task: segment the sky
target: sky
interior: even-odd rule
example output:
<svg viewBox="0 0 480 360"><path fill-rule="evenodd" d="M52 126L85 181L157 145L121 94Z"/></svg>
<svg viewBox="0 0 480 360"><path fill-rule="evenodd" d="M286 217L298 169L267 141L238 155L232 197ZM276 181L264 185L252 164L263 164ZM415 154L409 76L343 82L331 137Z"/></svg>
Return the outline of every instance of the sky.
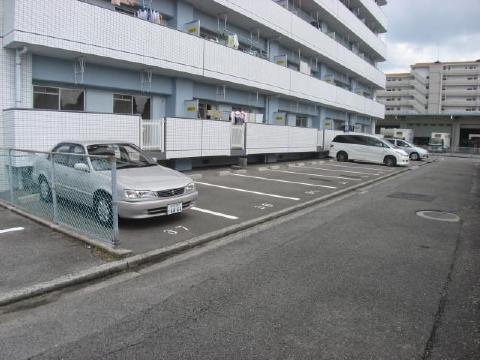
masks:
<svg viewBox="0 0 480 360"><path fill-rule="evenodd" d="M381 7L387 16L388 22L387 32L384 36L388 50L387 61L380 65L385 72L406 72L410 70L410 65L418 62L453 61L475 60L480 59L480 0L388 0L388 5Z"/></svg>

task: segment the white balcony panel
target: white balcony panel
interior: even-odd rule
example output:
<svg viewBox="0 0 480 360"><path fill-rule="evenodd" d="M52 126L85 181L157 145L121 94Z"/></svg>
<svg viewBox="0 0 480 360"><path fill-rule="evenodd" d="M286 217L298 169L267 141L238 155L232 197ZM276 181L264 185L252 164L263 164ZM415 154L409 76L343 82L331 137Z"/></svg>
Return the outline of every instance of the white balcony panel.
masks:
<svg viewBox="0 0 480 360"><path fill-rule="evenodd" d="M246 132L246 153L249 154L274 153L285 153L289 152L288 139L288 126L283 126L249 123L248 122Z"/></svg>
<svg viewBox="0 0 480 360"><path fill-rule="evenodd" d="M310 128L292 127L288 127L289 141L289 152L317 152L317 136L318 130L316 129Z"/></svg>
<svg viewBox="0 0 480 360"><path fill-rule="evenodd" d="M340 63L348 64L351 70L356 73L361 74L372 81L380 87L385 89L386 82L386 78L384 73L380 71L364 60L358 56L352 56L352 52L343 46L337 43L337 58Z"/></svg>
<svg viewBox="0 0 480 360"><path fill-rule="evenodd" d="M195 157L208 156L230 156L231 152L230 137L230 123L221 121L178 118L167 118L165 130L166 134L165 141L165 155L166 159Z"/></svg>
<svg viewBox="0 0 480 360"><path fill-rule="evenodd" d="M167 118L165 126L166 139L165 140L165 154L167 159L178 158L198 157L202 155L202 121L194 119L172 118Z"/></svg>
<svg viewBox="0 0 480 360"><path fill-rule="evenodd" d="M230 122L223 121L207 120L202 120L202 156L230 156L231 152L231 126Z"/></svg>
<svg viewBox="0 0 480 360"><path fill-rule="evenodd" d="M336 102L336 92L338 88L336 86L304 74L292 71L291 74L291 94L295 96L308 98L310 101L319 102L332 106L340 106ZM348 106L349 110L352 107Z"/></svg>
<svg viewBox="0 0 480 360"><path fill-rule="evenodd" d="M375 34L356 16L338 0L333 1L329 0L315 0L316 3L326 10L341 23L365 42L371 49L384 58L386 58L386 44Z"/></svg>
<svg viewBox="0 0 480 360"><path fill-rule="evenodd" d="M236 12L247 16L257 22L272 29L289 38L293 39L299 43L314 50L314 51L334 62L355 72L360 76L375 84L379 87L383 88L385 84L385 78L382 72L352 52L345 48L346 52L339 60L337 48L343 46L303 20L294 14L270 0L211 0ZM372 49L378 49L378 54L385 58L386 53L386 47L380 39L377 39L378 44ZM362 67L354 64L360 62L364 63ZM355 19L351 21L359 20L352 14ZM368 28L365 27L364 31L367 32Z"/></svg>
<svg viewBox="0 0 480 360"><path fill-rule="evenodd" d="M376 4L375 0L359 0L363 5L368 12L376 19L383 29L386 29L388 24L387 18L381 7Z"/></svg>
<svg viewBox="0 0 480 360"><path fill-rule="evenodd" d="M76 112L66 112L42 110L29 110L13 109L3 111L3 118L4 146L12 148L41 151L49 151L57 143L68 140L98 140L128 142L140 146L140 120L138 116Z"/></svg>
<svg viewBox="0 0 480 360"><path fill-rule="evenodd" d="M314 102L319 102L326 105L359 113L378 118L384 118L384 106L377 102L328 83L298 72L291 71L291 96L302 97Z"/></svg>
<svg viewBox="0 0 480 360"><path fill-rule="evenodd" d="M312 152L317 151L317 129L261 124L247 123L246 136L246 154L277 153Z"/></svg>
<svg viewBox="0 0 480 360"><path fill-rule="evenodd" d="M181 32L85 3L75 0L15 0L15 8L13 28L5 30L4 46L14 43L22 43L84 54L88 54L141 64L145 66L151 66L201 75L203 64L203 40L193 36L189 36Z"/></svg>
<svg viewBox="0 0 480 360"><path fill-rule="evenodd" d="M306 45L321 54L332 60L336 60L337 50L337 46L343 46L327 35L311 25L301 18L291 13L291 31L290 36L297 41ZM282 8L279 8L283 11L288 11ZM275 6L275 4L271 0L270 2Z"/></svg>
<svg viewBox="0 0 480 360"><path fill-rule="evenodd" d="M204 64L206 77L212 77L224 81L258 88L269 91L284 93L288 92L290 86L289 81L289 74L291 70L259 58L247 54L206 40L205 45L205 55Z"/></svg>

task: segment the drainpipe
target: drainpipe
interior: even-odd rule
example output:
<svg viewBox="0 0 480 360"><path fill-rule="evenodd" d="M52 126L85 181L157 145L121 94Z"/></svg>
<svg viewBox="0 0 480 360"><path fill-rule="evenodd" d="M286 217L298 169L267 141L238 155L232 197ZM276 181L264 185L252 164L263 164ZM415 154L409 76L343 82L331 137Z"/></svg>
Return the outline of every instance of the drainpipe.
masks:
<svg viewBox="0 0 480 360"><path fill-rule="evenodd" d="M15 106L16 108L20 108L22 104L22 58L21 60L22 55L26 54L28 50L25 46L24 47L16 49L15 62L15 87L16 91L15 102Z"/></svg>

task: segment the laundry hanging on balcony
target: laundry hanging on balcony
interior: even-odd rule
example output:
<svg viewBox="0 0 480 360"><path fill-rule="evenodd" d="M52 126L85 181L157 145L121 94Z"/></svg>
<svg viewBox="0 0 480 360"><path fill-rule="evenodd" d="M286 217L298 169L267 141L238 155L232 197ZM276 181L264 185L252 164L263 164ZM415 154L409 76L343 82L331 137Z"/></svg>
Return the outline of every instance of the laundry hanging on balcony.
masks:
<svg viewBox="0 0 480 360"><path fill-rule="evenodd" d="M138 6L139 4L139 0L111 0L111 4L117 6L125 5L128 6Z"/></svg>
<svg viewBox="0 0 480 360"><path fill-rule="evenodd" d="M152 9L140 9L136 12L136 16L141 19L147 21L160 25L162 25L163 19L162 15L157 11Z"/></svg>

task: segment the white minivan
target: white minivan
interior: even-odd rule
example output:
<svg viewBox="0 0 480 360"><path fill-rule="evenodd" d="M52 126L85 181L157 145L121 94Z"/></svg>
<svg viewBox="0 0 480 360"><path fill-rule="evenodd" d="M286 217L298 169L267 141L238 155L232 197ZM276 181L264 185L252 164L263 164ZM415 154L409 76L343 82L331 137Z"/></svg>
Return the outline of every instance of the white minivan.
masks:
<svg viewBox="0 0 480 360"><path fill-rule="evenodd" d="M385 164L386 166L407 165L409 164L409 155L403 150L397 149L391 144L384 140L371 135L349 134L345 134L343 135L337 135L333 140L330 146L329 155L339 161L346 161L353 160Z"/></svg>

